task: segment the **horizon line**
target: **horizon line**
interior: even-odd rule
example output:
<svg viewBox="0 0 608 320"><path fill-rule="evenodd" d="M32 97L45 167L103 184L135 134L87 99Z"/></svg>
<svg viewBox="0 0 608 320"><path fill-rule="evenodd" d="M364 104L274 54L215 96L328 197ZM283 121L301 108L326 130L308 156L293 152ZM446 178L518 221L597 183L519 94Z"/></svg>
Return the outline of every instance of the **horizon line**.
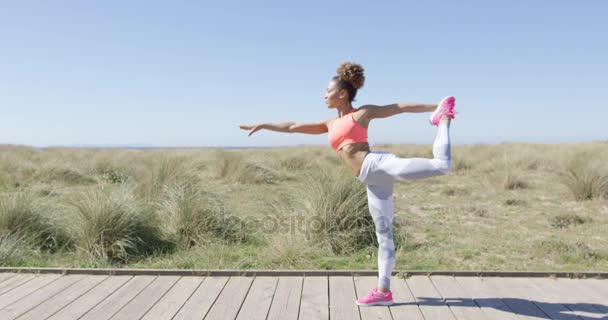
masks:
<svg viewBox="0 0 608 320"><path fill-rule="evenodd" d="M248 146L244 145L240 146L236 145L217 146L191 145L173 146L134 144L85 144L63 145L38 146L22 144L1 143L0 147L19 147L39 149L52 149L56 148L79 149L261 149L282 148L305 147L331 147L326 144L307 144L285 145L264 145ZM462 143L452 144L461 146L474 145L493 145L516 144L547 145L557 145L562 144L567 145L589 143L608 143L608 140L586 140L588 141L568 142L533 142L513 141L491 142ZM384 146L395 145L393 146L408 145L432 145L432 143L377 143L369 145L371 147Z"/></svg>

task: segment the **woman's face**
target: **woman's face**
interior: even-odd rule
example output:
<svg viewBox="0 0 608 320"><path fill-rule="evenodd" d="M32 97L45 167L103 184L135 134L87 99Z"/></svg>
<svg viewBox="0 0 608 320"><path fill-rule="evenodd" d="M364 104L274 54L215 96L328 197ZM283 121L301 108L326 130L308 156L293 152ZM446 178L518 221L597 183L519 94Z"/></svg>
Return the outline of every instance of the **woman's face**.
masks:
<svg viewBox="0 0 608 320"><path fill-rule="evenodd" d="M337 108L337 106L342 102L340 101L345 99L345 90L341 89L337 86L337 81L333 80L331 80L328 85L326 91L324 99L328 108Z"/></svg>

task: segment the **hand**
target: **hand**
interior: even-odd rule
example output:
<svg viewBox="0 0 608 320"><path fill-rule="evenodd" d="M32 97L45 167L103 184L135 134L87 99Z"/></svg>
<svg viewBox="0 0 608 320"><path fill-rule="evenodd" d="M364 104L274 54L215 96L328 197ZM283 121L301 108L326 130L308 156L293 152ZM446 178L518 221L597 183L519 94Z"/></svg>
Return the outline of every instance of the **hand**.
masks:
<svg viewBox="0 0 608 320"><path fill-rule="evenodd" d="M262 124L259 124L255 125L240 125L239 127L244 130L251 130L248 135L249 136L250 136L255 132L261 130L263 125Z"/></svg>

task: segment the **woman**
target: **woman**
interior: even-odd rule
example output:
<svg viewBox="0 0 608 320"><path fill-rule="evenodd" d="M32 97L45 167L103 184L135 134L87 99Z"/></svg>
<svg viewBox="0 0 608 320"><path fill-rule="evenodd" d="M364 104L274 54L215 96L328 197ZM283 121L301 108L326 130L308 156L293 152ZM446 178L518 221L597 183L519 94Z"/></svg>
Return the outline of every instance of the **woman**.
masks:
<svg viewBox="0 0 608 320"><path fill-rule="evenodd" d="M449 129L451 120L454 116L455 97L446 97L438 104L400 103L383 106L365 105L357 109L351 107L357 92L364 84L364 70L360 65L344 61L337 69L337 74L328 84L325 100L328 107L337 109L338 117L314 123L300 123L288 122L272 124L242 125L240 129L251 130L248 136L261 129L271 130L280 132L318 134L329 132L329 142L344 163L360 181L367 184L368 206L375 225L379 245L378 258L378 285L366 296L355 301L359 305L391 305L393 302L390 290L390 280L395 260L395 249L393 239L393 188L395 182L410 179L417 179L442 175L450 171L451 163ZM386 118L404 112L433 112L430 118L431 124L439 127L433 146L434 159L412 158L404 159L387 152L371 152L367 140L367 128L372 119Z"/></svg>

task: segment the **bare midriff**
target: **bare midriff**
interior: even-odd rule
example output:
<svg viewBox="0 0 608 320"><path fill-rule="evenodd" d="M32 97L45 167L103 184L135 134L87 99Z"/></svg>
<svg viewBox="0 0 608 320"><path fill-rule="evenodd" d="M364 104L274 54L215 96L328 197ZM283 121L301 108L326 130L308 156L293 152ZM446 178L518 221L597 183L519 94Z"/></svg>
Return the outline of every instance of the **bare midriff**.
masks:
<svg viewBox="0 0 608 320"><path fill-rule="evenodd" d="M354 143L343 146L337 153L340 158L356 177L360 176L360 171L364 160L366 156L370 151L369 143L365 142L360 142L358 143Z"/></svg>

